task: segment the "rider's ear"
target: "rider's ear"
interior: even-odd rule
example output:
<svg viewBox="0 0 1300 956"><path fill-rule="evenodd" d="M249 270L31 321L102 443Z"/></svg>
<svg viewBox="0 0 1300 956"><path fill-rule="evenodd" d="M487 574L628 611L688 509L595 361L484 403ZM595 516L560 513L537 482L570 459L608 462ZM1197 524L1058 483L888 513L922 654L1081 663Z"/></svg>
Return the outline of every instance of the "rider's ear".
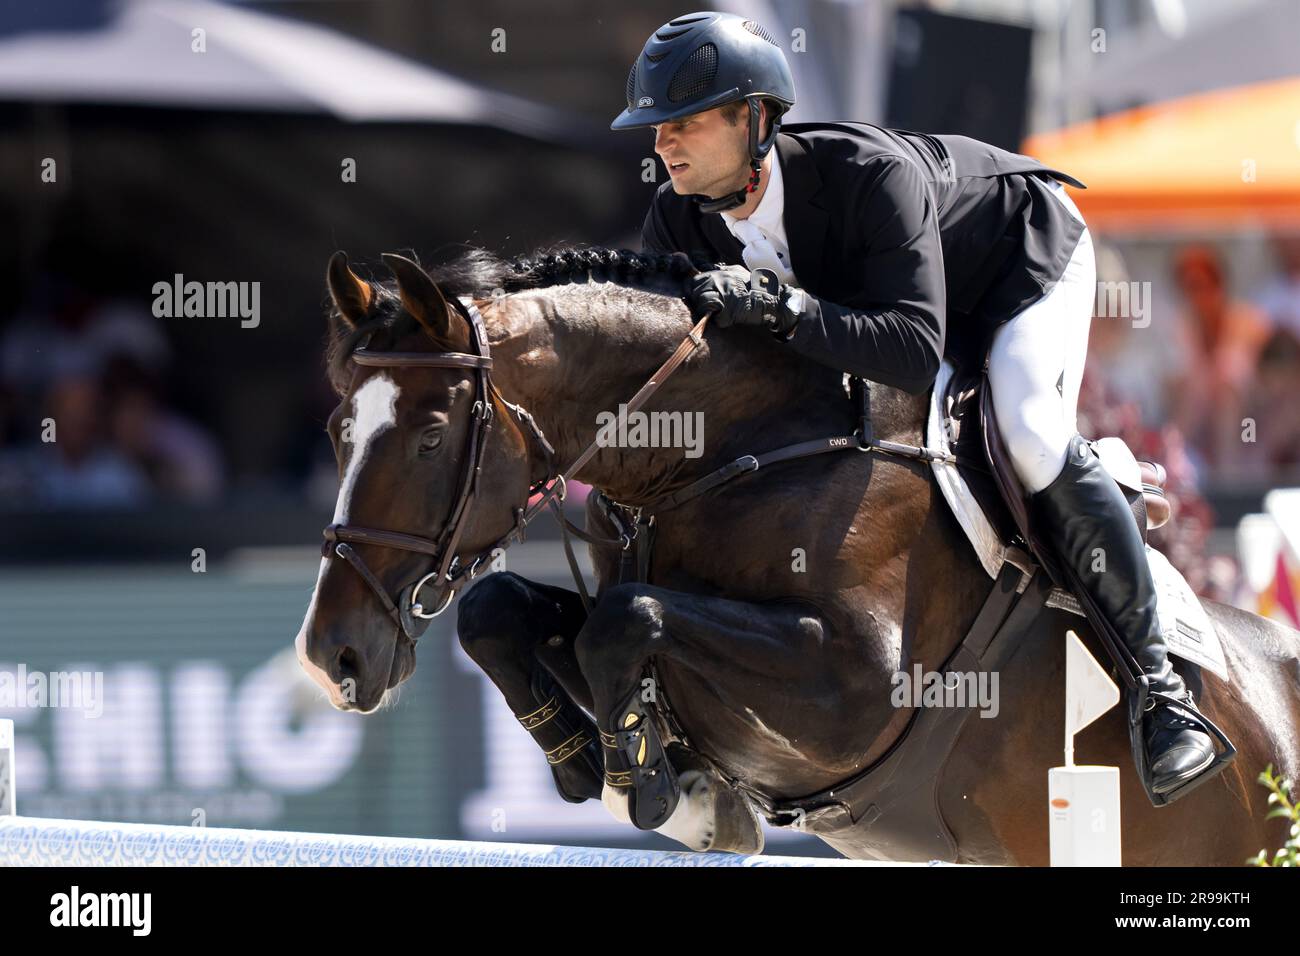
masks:
<svg viewBox="0 0 1300 956"><path fill-rule="evenodd" d="M369 285L350 271L346 254L340 250L333 254L327 267L327 282L334 305L345 322L354 328L363 320L367 313L372 300L372 291Z"/></svg>
<svg viewBox="0 0 1300 956"><path fill-rule="evenodd" d="M450 337L450 308L439 288L417 263L403 256L391 253L383 253L382 258L396 277L403 307L409 313L431 334L436 342L446 342Z"/></svg>

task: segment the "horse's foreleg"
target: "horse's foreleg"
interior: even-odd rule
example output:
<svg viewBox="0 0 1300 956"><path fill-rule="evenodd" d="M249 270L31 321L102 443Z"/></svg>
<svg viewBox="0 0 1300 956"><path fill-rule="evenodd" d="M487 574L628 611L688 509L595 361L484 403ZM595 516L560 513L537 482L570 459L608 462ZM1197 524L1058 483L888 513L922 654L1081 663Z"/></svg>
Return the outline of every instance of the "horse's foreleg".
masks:
<svg viewBox="0 0 1300 956"><path fill-rule="evenodd" d="M585 616L578 594L533 582L504 571L482 579L461 598L458 610L458 633L463 648L502 693L514 714L545 753L561 796L570 803L601 796L601 755L597 730L588 716L575 704L575 699L590 707L590 692L579 671L572 647Z"/></svg>
<svg viewBox="0 0 1300 956"><path fill-rule="evenodd" d="M823 624L814 614L792 605L765 605L682 593L648 585L628 584L607 590L577 637L577 655L592 692L593 706L605 750L606 802L626 800L628 817L641 829L660 829L674 816L682 790L654 719L658 689L644 680L647 662L652 658L690 670L707 690L709 703L694 702L696 709L712 710L718 734L735 738L736 751L762 752L775 738L791 744L775 727L801 714L803 702L791 699L790 686L800 687L800 699L827 700L835 668L822 647Z"/></svg>

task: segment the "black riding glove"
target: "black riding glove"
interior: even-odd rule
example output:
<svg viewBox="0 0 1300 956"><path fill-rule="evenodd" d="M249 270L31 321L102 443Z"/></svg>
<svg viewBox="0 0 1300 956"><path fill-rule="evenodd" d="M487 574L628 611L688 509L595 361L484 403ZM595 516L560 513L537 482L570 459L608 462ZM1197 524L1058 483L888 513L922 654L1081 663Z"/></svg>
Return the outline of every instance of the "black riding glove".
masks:
<svg viewBox="0 0 1300 956"><path fill-rule="evenodd" d="M733 324L765 327L781 337L787 336L799 321L801 313L789 307L791 287L780 284L772 270L758 269L761 287L750 287L751 271L743 265L730 265L723 268L699 273L691 279L684 297L693 317L697 321L708 313L717 313L713 321L719 326L726 327Z"/></svg>

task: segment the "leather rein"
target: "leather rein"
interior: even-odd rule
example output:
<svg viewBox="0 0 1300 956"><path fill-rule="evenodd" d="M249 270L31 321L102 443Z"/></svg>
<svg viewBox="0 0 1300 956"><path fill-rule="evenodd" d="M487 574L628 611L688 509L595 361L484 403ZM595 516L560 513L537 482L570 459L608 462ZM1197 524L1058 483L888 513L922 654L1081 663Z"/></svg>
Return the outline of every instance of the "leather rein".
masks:
<svg viewBox="0 0 1300 956"><path fill-rule="evenodd" d="M348 563L371 589L403 635L415 644L432 619L446 611L458 589L474 579L496 551L524 538L527 525L546 508L552 511L560 527L566 557L585 608L593 606L569 539L570 532L591 544L629 549L643 517L678 506L733 479L774 463L835 451L879 452L922 461L944 460L955 463L957 458L943 451L874 439L871 428L868 382L854 378L859 403L860 425L852 434L810 440L757 455L744 455L674 493L641 507L618 506L637 516L632 530L615 521L621 532L617 538L596 537L569 522L562 510L568 482L602 448L595 439L562 473L554 469L554 449L534 419L523 407L506 401L491 380L492 361L485 322L473 301L452 297L449 302L470 326L473 353L372 351L363 343L351 356L356 364L369 367L462 368L476 380L465 468L451 514L439 538L339 523L324 528L321 556L337 555ZM512 411L544 455L547 477L530 485L524 505L514 509L515 522L512 529L466 564L456 552L477 492L485 449L495 416L493 398ZM433 568L392 598L352 545L364 544L428 555ZM627 413L637 411L699 346L711 313L699 320L666 361L627 402ZM434 587L436 596L428 606L420 598L425 587ZM526 503L540 493L536 503Z"/></svg>

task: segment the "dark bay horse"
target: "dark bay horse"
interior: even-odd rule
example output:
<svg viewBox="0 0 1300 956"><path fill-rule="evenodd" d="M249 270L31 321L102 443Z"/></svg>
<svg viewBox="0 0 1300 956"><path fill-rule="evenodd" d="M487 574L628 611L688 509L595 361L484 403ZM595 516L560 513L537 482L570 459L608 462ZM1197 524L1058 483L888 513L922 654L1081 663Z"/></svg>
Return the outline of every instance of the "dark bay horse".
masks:
<svg viewBox="0 0 1300 956"><path fill-rule="evenodd" d="M601 798L616 815L697 848L756 852L763 843L754 794L783 801L832 788L884 755L909 720L911 708L891 704L892 676L917 664L934 671L968 629L991 584L923 463L849 451L783 463L743 477L657 516L649 583L615 583L618 549L592 548L599 587L589 614L576 593L499 572L480 579L458 602L460 639L549 757L557 786L568 801ZM454 547L467 560L510 535L530 494L593 441L599 412L615 412L680 343L692 324L682 300L683 258L594 250L505 262L478 250L428 273L407 258L384 256L397 280L364 282L337 253L327 273L333 304L329 373L341 400L329 423L342 481L334 523L439 538L456 523ZM1121 767L1124 861L1133 865L1234 865L1282 840L1282 820L1265 821L1267 793L1254 778L1268 764L1300 776L1300 634L1230 606L1204 602L1223 640L1232 682L1205 673L1197 701L1239 747L1236 762L1198 790L1164 809L1151 807L1133 772L1123 708L1113 710L1077 738L1077 760ZM714 328L646 408L704 415L703 455L689 457L681 447L603 447L577 476L618 502L635 506L659 499L739 456L854 429L841 374L801 358L764 334ZM1047 769L1062 762L1065 631L1074 628L1099 660L1107 660L1084 620L1049 607L1001 673L997 718L968 720L940 775L936 801L966 863L1044 865L1048 855ZM416 638L390 598L429 574L436 555L373 539L356 539L348 561L329 551L297 642L300 661L338 708L370 713L414 668ZM920 445L928 398L875 385L871 402L877 437ZM482 315L491 349L490 430L477 432L485 401L468 316L455 297L471 302ZM876 839L861 827L808 824L807 829L849 857L877 856ZM467 354L465 365L361 364L359 354ZM588 529L609 536L616 529L589 498ZM478 486L462 509L469 455L481 460ZM518 407L529 410L555 454L546 454Z"/></svg>

